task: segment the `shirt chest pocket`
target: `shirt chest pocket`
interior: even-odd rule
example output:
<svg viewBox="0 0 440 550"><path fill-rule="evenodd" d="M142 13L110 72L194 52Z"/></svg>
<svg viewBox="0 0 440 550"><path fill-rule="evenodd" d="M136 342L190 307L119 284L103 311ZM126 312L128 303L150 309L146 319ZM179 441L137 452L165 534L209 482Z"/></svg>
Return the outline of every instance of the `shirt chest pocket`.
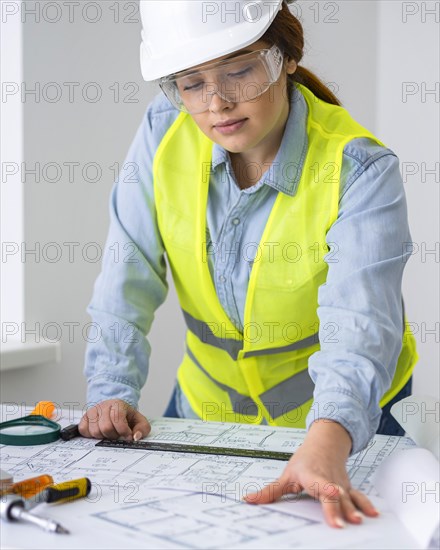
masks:
<svg viewBox="0 0 440 550"><path fill-rule="evenodd" d="M193 253L196 246L196 225L194 219L191 219L188 215L177 209L169 204L165 204L163 210L164 214L159 225L164 243L167 251L171 248L174 247Z"/></svg>

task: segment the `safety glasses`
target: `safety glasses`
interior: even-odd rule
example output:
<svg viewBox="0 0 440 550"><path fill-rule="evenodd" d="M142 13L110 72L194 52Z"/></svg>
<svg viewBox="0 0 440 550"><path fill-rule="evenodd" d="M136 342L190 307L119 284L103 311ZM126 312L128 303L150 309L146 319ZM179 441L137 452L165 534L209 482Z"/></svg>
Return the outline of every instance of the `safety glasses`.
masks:
<svg viewBox="0 0 440 550"><path fill-rule="evenodd" d="M162 78L159 83L162 90L169 100L177 109L192 114L199 114L208 110L214 93L218 95L227 102L236 103L250 101L262 95L273 84L279 79L283 63L283 52L275 45L268 49L264 49L240 55L233 58L206 65L199 69L191 69Z"/></svg>

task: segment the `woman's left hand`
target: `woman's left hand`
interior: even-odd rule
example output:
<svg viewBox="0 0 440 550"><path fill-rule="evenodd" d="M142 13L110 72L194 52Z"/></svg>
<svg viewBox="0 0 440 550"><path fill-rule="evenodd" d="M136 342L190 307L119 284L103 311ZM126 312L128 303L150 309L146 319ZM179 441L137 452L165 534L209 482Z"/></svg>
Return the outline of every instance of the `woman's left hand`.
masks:
<svg viewBox="0 0 440 550"><path fill-rule="evenodd" d="M324 515L328 524L333 527L344 527L344 520L354 524L362 523L362 513L373 518L379 514L367 497L361 492L352 488L346 469L346 461L349 455L351 447L351 438L343 426L336 422L322 419L312 424L303 444L290 459L283 473L278 480L264 487L260 492L247 495L245 501L252 504L266 504L272 502L285 495L304 491L311 496L321 502Z"/></svg>

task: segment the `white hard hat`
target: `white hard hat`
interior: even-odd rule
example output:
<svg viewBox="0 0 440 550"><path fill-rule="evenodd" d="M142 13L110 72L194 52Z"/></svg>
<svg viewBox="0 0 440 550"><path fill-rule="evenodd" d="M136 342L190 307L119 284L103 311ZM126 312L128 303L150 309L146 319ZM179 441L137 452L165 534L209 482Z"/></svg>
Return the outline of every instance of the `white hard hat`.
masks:
<svg viewBox="0 0 440 550"><path fill-rule="evenodd" d="M189 68L241 49L258 40L266 31L282 6L282 0L243 0L239 1L175 0L140 0L140 11L143 27L140 51L142 76L148 82Z"/></svg>

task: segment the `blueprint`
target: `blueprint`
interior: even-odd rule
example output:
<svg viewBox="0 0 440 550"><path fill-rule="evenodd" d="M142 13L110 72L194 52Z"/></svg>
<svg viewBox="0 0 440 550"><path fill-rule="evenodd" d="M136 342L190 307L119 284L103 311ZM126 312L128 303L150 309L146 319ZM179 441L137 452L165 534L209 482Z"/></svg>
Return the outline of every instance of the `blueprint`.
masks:
<svg viewBox="0 0 440 550"><path fill-rule="evenodd" d="M77 438L67 442L60 441L48 445L23 447L3 446L1 450L2 468L13 474L16 480L48 472L60 482L93 473L94 482L101 487L131 486L136 493L147 487L182 488L213 493L226 489L231 490L239 485L243 495L255 491L277 478L286 466L284 461L251 458L128 449L95 447L96 440ZM304 439L304 430L214 422L207 423L195 420L175 419L151 420L152 431L147 440L175 443L183 442L204 446L233 447L295 452ZM378 495L370 479L381 462L394 451L414 447L414 443L408 438L376 435L365 450L351 457L346 464L353 486L370 495Z"/></svg>
<svg viewBox="0 0 440 550"><path fill-rule="evenodd" d="M355 539L357 548L415 548L414 544L408 536L401 535L396 546L397 519L384 508L370 479L384 459L396 450L415 447L409 438L376 436L365 450L350 458L347 465L352 484L380 503L385 512L380 519L365 518L363 526L349 526L343 530L330 529L324 522L320 503L308 496L288 495L275 504L255 506L242 501L243 496L256 492L280 476L286 463L276 460L131 449L95 447L96 441L78 437L68 442L59 441L47 445L23 447L0 446L1 468L11 473L16 481L45 473L53 476L57 483L85 476L92 480L92 492L86 499L59 506L42 504L37 508L52 518L66 523L73 535L63 538L63 548L90 547L92 533L94 548L126 548L128 536L131 548L351 548ZM149 440L174 443L182 442L205 446L234 447L286 451L294 453L302 442L305 434L303 430L179 419L153 419ZM34 527L11 531L15 525L2 526L2 545L10 545L11 536L22 547L39 548L35 535L41 542L41 548L60 548L60 539L44 533L35 532ZM85 524L89 538L83 540ZM390 540L390 528L394 536Z"/></svg>

